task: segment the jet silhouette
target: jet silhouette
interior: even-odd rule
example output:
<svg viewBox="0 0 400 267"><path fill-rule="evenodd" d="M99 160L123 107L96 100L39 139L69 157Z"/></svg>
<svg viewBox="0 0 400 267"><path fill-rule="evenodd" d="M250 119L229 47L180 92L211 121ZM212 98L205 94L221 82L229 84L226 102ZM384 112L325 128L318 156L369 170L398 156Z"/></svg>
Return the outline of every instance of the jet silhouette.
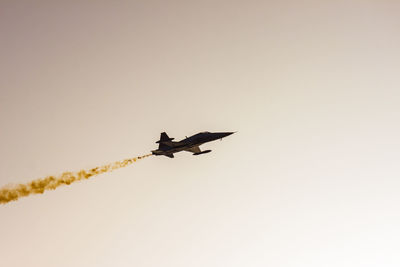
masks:
<svg viewBox="0 0 400 267"><path fill-rule="evenodd" d="M200 150L199 146L205 143L220 139L221 139L234 133L235 132L219 132L215 133L207 132L202 132L186 138L178 142L172 141L175 138L171 138L164 132L160 135L160 140L155 143L159 143L159 149L151 151L153 155L158 155L156 156L162 155L166 156L170 158L174 158L174 153L185 151L192 152L194 156L211 152L211 150L207 150L203 151Z"/></svg>

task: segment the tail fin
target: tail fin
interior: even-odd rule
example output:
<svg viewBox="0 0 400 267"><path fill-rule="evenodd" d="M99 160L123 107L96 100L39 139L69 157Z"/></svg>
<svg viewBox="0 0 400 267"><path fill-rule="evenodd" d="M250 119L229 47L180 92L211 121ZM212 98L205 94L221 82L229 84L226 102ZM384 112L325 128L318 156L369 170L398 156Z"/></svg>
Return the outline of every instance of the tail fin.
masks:
<svg viewBox="0 0 400 267"><path fill-rule="evenodd" d="M169 141L171 141L175 138L170 138L167 134L166 132L162 132L160 136L160 140L155 143L159 143Z"/></svg>
<svg viewBox="0 0 400 267"><path fill-rule="evenodd" d="M167 132L162 132L160 136L160 140L155 143L159 143L159 149L161 150L165 150L171 147L167 144L175 138L171 138L165 133Z"/></svg>

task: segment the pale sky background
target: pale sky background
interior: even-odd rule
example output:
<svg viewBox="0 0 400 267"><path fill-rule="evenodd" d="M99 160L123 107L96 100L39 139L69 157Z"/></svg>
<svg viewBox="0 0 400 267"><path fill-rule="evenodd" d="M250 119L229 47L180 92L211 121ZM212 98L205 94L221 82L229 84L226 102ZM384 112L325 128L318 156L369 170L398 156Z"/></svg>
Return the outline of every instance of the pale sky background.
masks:
<svg viewBox="0 0 400 267"><path fill-rule="evenodd" d="M0 2L0 185L24 182L69 170L73 171L144 154L155 148L160 132L165 131L177 140L201 131L240 131L233 136L202 146L214 152L196 157L186 152L178 153L175 158L151 157L125 168L43 194L27 197L0 207L0 266L80 267L137 266L272 266L276 267L367 266L400 266L400 9L400 1L72 1L4 1Z"/></svg>

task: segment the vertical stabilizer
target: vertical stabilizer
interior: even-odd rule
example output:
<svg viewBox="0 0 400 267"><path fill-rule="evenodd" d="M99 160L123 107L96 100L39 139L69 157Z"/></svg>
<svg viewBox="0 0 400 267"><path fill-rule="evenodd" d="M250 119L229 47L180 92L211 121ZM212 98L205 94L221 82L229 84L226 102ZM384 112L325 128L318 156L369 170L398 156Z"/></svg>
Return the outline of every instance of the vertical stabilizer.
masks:
<svg viewBox="0 0 400 267"><path fill-rule="evenodd" d="M170 138L167 134L166 132L162 132L160 136L160 140L155 143L159 143L159 150L165 150L171 147L171 141L175 138Z"/></svg>

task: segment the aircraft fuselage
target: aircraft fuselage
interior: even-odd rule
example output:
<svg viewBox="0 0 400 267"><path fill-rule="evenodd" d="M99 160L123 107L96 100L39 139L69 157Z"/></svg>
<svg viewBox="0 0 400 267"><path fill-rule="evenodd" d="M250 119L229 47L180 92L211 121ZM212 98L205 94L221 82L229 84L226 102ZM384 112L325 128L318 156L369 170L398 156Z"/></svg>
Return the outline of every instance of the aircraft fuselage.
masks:
<svg viewBox="0 0 400 267"><path fill-rule="evenodd" d="M199 146L205 143L220 139L221 139L234 133L232 132L220 132L214 133L206 132L202 132L186 138L177 142L171 141L175 138L169 138L165 132L161 134L160 140L155 142L160 144L158 149L152 151L152 154L157 155L164 155L173 158L173 154L182 151L188 151L193 153L193 155L198 155L206 153L211 152L211 150L207 150L203 151L200 150Z"/></svg>

